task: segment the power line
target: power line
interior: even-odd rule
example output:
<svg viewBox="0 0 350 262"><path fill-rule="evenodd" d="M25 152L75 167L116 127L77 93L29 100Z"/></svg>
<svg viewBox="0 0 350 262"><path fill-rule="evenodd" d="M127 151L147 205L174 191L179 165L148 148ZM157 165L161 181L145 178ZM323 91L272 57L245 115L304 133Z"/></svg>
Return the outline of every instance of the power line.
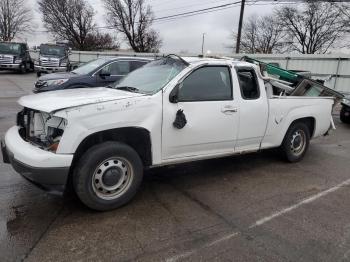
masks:
<svg viewBox="0 0 350 262"><path fill-rule="evenodd" d="M160 17L159 18L155 18L154 21L170 18L176 17L189 14L193 14L199 12L205 11L212 10L224 7L226 7L238 4L241 2L239 1L236 2L227 4L225 4L216 6L208 8L201 9L193 11L186 12L172 15Z"/></svg>
<svg viewBox="0 0 350 262"><path fill-rule="evenodd" d="M216 7L214 10L210 10L201 12L198 12L198 10L190 12L192 13L187 15L182 15L176 14L172 15L172 18L161 19L159 18L154 19L155 24L159 24L160 20L162 22L174 21L175 20L193 16L198 15L215 12L228 9L234 7L238 7L237 3L236 1L235 5L228 6L221 8ZM291 2L285 3L287 2L280 3L276 3L276 2L272 5L283 4L299 4L295 2ZM267 3L256 3L256 4L248 2L250 3L245 5L267 5ZM262 0L254 0L254 2L260 1Z"/></svg>
<svg viewBox="0 0 350 262"><path fill-rule="evenodd" d="M155 21L155 24L159 24L167 22L169 22L184 18L191 17L198 15L200 15L210 13L216 12L229 9L237 6L228 6L230 7L220 8L222 9L217 9L209 11L207 11L199 13L189 15L185 15L180 17L171 18L158 21Z"/></svg>
<svg viewBox="0 0 350 262"><path fill-rule="evenodd" d="M152 10L155 12L153 13L157 13L165 11L170 11L183 9L187 9L188 7L201 6L214 3L222 2L226 2L230 1L231 3L231 0L211 0L209 1L202 1L199 3L195 3L188 5L183 5L180 7L172 8L162 9L158 9L153 7Z"/></svg>
<svg viewBox="0 0 350 262"><path fill-rule="evenodd" d="M201 9L185 12L160 17L156 17L153 21L155 22L153 23L159 24L162 22L168 22L188 17L215 12L225 10L233 7L237 7L241 2L242 1L236 1L236 2L219 5ZM248 0L246 5L254 6L257 5L266 5L289 4L297 4L301 2L303 1L301 0L300 1L294 0L295 1L285 0L274 1L268 0ZM111 29L109 30L115 29L114 27L110 26L98 26L97 29ZM39 31L33 31L35 32L44 33L49 31L41 31L37 30ZM266 2L264 3L256 3L258 2ZM272 3L267 3L270 2Z"/></svg>

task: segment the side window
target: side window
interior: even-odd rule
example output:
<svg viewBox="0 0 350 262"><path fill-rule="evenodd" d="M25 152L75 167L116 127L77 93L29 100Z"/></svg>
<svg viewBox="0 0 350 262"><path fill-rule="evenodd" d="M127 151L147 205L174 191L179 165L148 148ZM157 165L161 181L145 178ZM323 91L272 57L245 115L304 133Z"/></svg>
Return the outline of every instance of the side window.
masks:
<svg viewBox="0 0 350 262"><path fill-rule="evenodd" d="M141 67L146 64L148 63L145 61L131 61L130 64L130 71L133 71Z"/></svg>
<svg viewBox="0 0 350 262"><path fill-rule="evenodd" d="M179 101L209 101L228 100L232 100L232 86L230 70L227 66L206 66L198 69L191 73L182 83L180 87L179 94Z"/></svg>
<svg viewBox="0 0 350 262"><path fill-rule="evenodd" d="M237 72L241 93L243 99L250 100L258 99L260 96L260 92L258 83L256 75L253 69L238 69Z"/></svg>
<svg viewBox="0 0 350 262"><path fill-rule="evenodd" d="M129 61L117 61L119 62L114 62L104 67L103 70L107 71L108 72L113 76L114 75L125 75L129 73L130 71L130 65Z"/></svg>

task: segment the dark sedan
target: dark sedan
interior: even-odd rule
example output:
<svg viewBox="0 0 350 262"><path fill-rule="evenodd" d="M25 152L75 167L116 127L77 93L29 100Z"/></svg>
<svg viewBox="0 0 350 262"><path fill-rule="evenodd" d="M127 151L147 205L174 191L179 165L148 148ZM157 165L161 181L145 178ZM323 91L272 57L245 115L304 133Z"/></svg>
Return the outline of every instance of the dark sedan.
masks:
<svg viewBox="0 0 350 262"><path fill-rule="evenodd" d="M152 59L135 57L121 57L113 58L100 58L92 61L70 72L54 73L42 76L38 80L35 84L34 93L66 89L93 87L99 87L106 86L117 81L132 71L146 64Z"/></svg>

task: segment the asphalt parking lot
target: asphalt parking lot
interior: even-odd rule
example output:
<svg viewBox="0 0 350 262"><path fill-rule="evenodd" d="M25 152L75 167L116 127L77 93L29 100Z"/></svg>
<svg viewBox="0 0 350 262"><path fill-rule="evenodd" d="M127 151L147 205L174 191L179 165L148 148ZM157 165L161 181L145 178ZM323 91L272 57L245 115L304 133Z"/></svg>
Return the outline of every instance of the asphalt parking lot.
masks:
<svg viewBox="0 0 350 262"><path fill-rule="evenodd" d="M134 201L122 208L109 212L101 213L88 210L72 194L62 198L49 195L34 187L15 173L10 166L0 162L0 261L215 261L350 261L350 127L340 123L339 117L335 115L337 129L329 136L312 141L308 154L301 163L289 164L282 161L277 151L268 151L255 154L225 158L154 169L146 171L144 182ZM16 102L19 96L30 94L36 76L32 74L22 75L0 72L0 137L14 123L16 111L20 110Z"/></svg>

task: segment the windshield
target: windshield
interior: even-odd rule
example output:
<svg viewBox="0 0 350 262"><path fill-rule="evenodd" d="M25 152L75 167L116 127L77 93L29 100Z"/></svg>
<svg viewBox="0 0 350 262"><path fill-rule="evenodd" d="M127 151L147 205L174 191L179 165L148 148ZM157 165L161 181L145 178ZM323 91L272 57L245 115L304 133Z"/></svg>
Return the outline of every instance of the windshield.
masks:
<svg viewBox="0 0 350 262"><path fill-rule="evenodd" d="M128 75L112 86L114 88L128 90L136 90L141 93L150 94L157 92L161 89L183 70L187 66L182 61L168 57L151 62L140 68L128 74Z"/></svg>
<svg viewBox="0 0 350 262"><path fill-rule="evenodd" d="M0 53L3 54L12 54L17 55L21 53L21 46L20 44L8 43L0 43Z"/></svg>
<svg viewBox="0 0 350 262"><path fill-rule="evenodd" d="M62 46L52 45L41 45L40 48L40 54L42 55L46 55L62 57L66 55L66 47Z"/></svg>
<svg viewBox="0 0 350 262"><path fill-rule="evenodd" d="M72 71L72 73L78 74L81 75L85 75L89 74L93 72L98 68L106 63L107 61L106 59L100 58L101 59L97 59L83 65Z"/></svg>

